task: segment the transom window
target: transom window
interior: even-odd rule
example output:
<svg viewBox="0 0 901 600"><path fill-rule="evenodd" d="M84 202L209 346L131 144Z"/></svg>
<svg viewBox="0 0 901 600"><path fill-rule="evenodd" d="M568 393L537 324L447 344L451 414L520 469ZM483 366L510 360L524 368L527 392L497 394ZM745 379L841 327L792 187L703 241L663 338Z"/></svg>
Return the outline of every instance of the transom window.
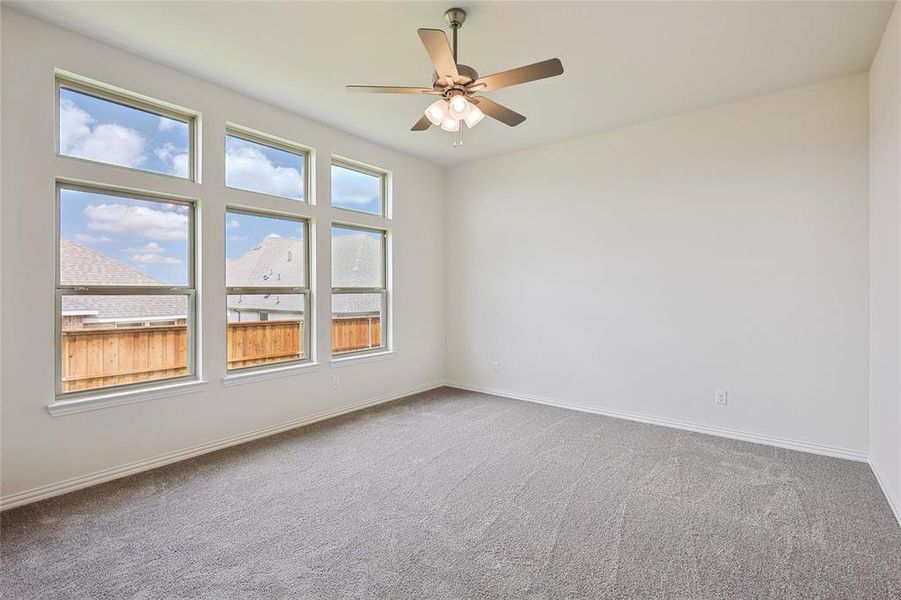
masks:
<svg viewBox="0 0 901 600"><path fill-rule="evenodd" d="M308 154L305 150L275 139L234 127L230 127L226 136L225 149L225 174L227 187L301 201L307 201L307 162Z"/></svg>
<svg viewBox="0 0 901 600"><path fill-rule="evenodd" d="M387 174L339 159L333 159L331 167L331 206L338 208L382 216L386 215Z"/></svg>
<svg viewBox="0 0 901 600"><path fill-rule="evenodd" d="M58 151L60 155L193 180L194 117L123 95L60 78L57 82L58 99Z"/></svg>
<svg viewBox="0 0 901 600"><path fill-rule="evenodd" d="M57 327L57 395L68 395L85 391L132 385L152 381L194 377L195 276L194 271L194 203L152 195L61 183L58 187L58 260L56 293Z"/></svg>
<svg viewBox="0 0 901 600"><path fill-rule="evenodd" d="M281 363L298 362L310 358L310 312L308 222L303 218L269 214L240 209L229 209L226 214L227 356L229 370Z"/></svg>
<svg viewBox="0 0 901 600"><path fill-rule="evenodd" d="M386 347L388 293L387 284L387 231L340 224L334 224L332 228L332 355L368 352Z"/></svg>

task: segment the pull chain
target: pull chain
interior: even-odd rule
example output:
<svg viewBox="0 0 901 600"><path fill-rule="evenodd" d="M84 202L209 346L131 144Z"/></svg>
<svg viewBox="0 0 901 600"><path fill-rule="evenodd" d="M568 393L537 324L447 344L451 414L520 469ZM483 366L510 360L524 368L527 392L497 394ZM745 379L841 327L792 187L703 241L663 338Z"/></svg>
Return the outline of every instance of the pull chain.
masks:
<svg viewBox="0 0 901 600"><path fill-rule="evenodd" d="M455 133L454 131L454 136L453 147L457 148L463 146L463 125L461 122L458 129Z"/></svg>

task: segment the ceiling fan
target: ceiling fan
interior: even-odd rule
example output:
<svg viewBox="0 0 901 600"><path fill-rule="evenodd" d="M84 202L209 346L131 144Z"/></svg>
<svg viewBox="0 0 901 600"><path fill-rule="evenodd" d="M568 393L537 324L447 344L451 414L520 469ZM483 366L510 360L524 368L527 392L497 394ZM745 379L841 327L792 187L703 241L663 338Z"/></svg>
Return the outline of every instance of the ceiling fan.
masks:
<svg viewBox="0 0 901 600"><path fill-rule="evenodd" d="M453 46L449 46L444 30L423 28L418 29L418 34L435 69L431 87L411 87L348 85L347 90L353 92L401 94L422 94L440 97L425 108L424 115L412 126L411 131L424 131L434 124L446 132L461 133L461 122L470 128L474 127L487 115L511 127L522 123L526 117L480 94L519 84L563 74L562 62L556 58L482 77L472 67L457 63L457 35L466 18L465 10L458 8L451 8L445 12L445 18L452 30Z"/></svg>

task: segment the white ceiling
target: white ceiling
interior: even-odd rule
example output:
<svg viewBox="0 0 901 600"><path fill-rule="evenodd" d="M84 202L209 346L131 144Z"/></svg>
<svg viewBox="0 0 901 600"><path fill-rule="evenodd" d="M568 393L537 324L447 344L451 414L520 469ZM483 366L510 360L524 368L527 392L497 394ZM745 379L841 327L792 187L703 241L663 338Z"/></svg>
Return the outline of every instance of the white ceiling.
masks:
<svg viewBox="0 0 901 600"><path fill-rule="evenodd" d="M562 76L490 93L492 98L529 117L514 129L488 119L466 135L463 149L451 148L451 135L432 128L424 133L408 131L432 97L349 94L344 84L429 85L432 70L416 33L418 27L444 28L443 13L454 1L441 2L289 3L261 2L29 2L16 4L24 11L393 148L446 165L599 132L685 111L868 70L894 2L575 2L461 2L469 17L460 34L460 61L486 74L558 56L567 70Z"/></svg>

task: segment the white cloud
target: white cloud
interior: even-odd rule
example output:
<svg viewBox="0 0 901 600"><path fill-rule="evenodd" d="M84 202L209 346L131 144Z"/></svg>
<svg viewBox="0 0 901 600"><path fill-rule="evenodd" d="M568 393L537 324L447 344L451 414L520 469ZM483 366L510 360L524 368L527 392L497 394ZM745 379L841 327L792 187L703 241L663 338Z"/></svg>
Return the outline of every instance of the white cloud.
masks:
<svg viewBox="0 0 901 600"><path fill-rule="evenodd" d="M281 238L281 236L279 234L275 233L271 233L266 236L267 240L269 238Z"/></svg>
<svg viewBox="0 0 901 600"><path fill-rule="evenodd" d="M74 145L76 140L81 139L91 134L90 126L94 121L90 114L76 106L71 100L63 99L60 103L60 150L66 153Z"/></svg>
<svg viewBox="0 0 901 600"><path fill-rule="evenodd" d="M348 169L341 168L332 170L332 191L333 201L337 200L340 205L364 206L379 198L380 192L380 181L376 177Z"/></svg>
<svg viewBox="0 0 901 600"><path fill-rule="evenodd" d="M158 130L161 131L166 131L170 130L179 123L173 119L161 116L159 117Z"/></svg>
<svg viewBox="0 0 901 600"><path fill-rule="evenodd" d="M187 238L188 224L188 218L186 214L173 211L157 210L142 206L128 206L121 204L91 204L85 208L84 212L88 219L87 229L95 231L112 232L126 232L142 236L149 239L164 240L183 240Z"/></svg>
<svg viewBox="0 0 901 600"><path fill-rule="evenodd" d="M145 264L177 264L181 262L181 260L173 257L165 256L155 253L148 253L144 254L136 254L131 256L131 261L133 262Z"/></svg>
<svg viewBox="0 0 901 600"><path fill-rule="evenodd" d="M159 254L164 252L164 248L155 242L149 242L143 246L136 248L129 248L125 250L128 252L140 253L147 254Z"/></svg>
<svg viewBox="0 0 901 600"><path fill-rule="evenodd" d="M287 167L277 166L258 149L250 147L232 147L226 151L226 182L228 186L296 199L301 199L303 192L303 180L298 169Z"/></svg>
<svg viewBox="0 0 901 600"><path fill-rule="evenodd" d="M88 244L104 243L113 241L112 238L105 236L95 236L90 234L82 233L76 233L74 236L75 241Z"/></svg>
<svg viewBox="0 0 901 600"><path fill-rule="evenodd" d="M236 229L240 227L240 222L234 219L228 222L227 221L226 228L229 229Z"/></svg>
<svg viewBox="0 0 901 600"><path fill-rule="evenodd" d="M154 152L160 160L169 164L169 173L179 177L187 177L188 173L188 160L189 156L186 149L177 148L171 143L167 143L162 146L155 148Z"/></svg>
<svg viewBox="0 0 901 600"><path fill-rule="evenodd" d="M124 251L133 253L130 259L133 262L147 264L178 264L182 262L179 258L172 257L164 255L165 249L157 243L151 241L144 245L137 248L128 248Z"/></svg>
<svg viewBox="0 0 901 600"><path fill-rule="evenodd" d="M68 99L63 99L60 104L60 151L64 154L129 167L137 167L143 164L147 158L144 152L145 141L143 136L136 130L116 124L109 123L96 125L95 119Z"/></svg>
<svg viewBox="0 0 901 600"><path fill-rule="evenodd" d="M181 153L172 157L171 174L180 177L187 177L188 173L189 155L186 153Z"/></svg>

